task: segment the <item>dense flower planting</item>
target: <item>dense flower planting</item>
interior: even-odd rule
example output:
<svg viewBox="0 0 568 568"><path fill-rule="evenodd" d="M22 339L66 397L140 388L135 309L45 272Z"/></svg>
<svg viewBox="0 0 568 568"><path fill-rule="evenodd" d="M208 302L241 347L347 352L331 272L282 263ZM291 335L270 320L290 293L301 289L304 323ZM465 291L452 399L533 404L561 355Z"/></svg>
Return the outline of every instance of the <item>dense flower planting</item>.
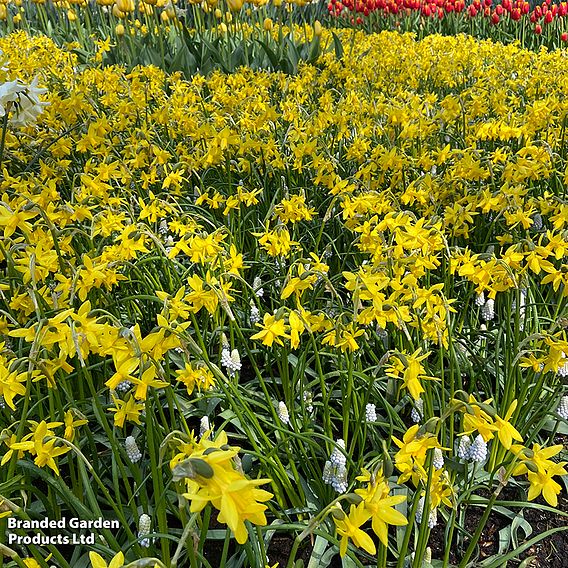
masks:
<svg viewBox="0 0 568 568"><path fill-rule="evenodd" d="M273 566L272 540L286 535L290 546L285 563L291 568L306 550L316 566L340 556L348 566L473 566L498 567L564 526L535 535L522 516L523 509L557 510L568 471L562 435L568 432L568 271L566 51L537 51L462 36L431 35L419 41L409 34L317 29L304 29L307 45L319 37L322 49L314 65L297 62L297 73L244 67L189 77L154 66L103 65L109 46L103 43L86 65L75 45L57 47L50 38L15 32L0 39L4 61L1 73L0 288L0 529L4 564L10 567ZM30 533L10 522L72 518L118 520L118 531L102 527L93 542L17 541ZM493 510L517 522L494 556L485 557L477 544ZM429 540L435 527L446 532L439 558L433 558ZM482 507L472 532L465 521ZM76 536L68 527L59 532L70 539Z"/></svg>

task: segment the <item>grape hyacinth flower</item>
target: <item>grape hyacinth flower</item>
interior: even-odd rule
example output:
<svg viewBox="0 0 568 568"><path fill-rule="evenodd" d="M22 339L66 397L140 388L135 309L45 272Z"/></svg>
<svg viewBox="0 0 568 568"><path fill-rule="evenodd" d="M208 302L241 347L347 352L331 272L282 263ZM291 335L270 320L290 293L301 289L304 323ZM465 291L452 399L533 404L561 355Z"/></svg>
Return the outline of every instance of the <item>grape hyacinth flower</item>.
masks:
<svg viewBox="0 0 568 568"><path fill-rule="evenodd" d="M471 445L468 452L468 459L474 462L481 463L485 461L487 457L488 451L487 444L480 433L475 439Z"/></svg>
<svg viewBox="0 0 568 568"><path fill-rule="evenodd" d="M416 424L421 422L424 416L423 411L424 404L422 399L420 398L414 401L414 405L411 411L411 418Z"/></svg>
<svg viewBox="0 0 568 568"><path fill-rule="evenodd" d="M469 460L469 452L472 442L468 435L465 435L460 438L457 453L458 458L465 460Z"/></svg>
<svg viewBox="0 0 568 568"><path fill-rule="evenodd" d="M290 422L289 412L285 402L281 401L278 404L278 415L279 419L285 424L289 426Z"/></svg>
<svg viewBox="0 0 568 568"><path fill-rule="evenodd" d="M151 527L151 517L144 513L140 515L138 526L139 527L138 532L138 537L149 534ZM147 536L140 541L140 545L145 548L148 548L150 545L150 540Z"/></svg>
<svg viewBox="0 0 568 568"><path fill-rule="evenodd" d="M125 440L125 447L127 455L129 459L132 463L137 463L143 457L136 442L134 436L128 436Z"/></svg>
<svg viewBox="0 0 568 568"><path fill-rule="evenodd" d="M322 478L325 483L330 485L339 493L344 493L347 489L348 486L347 479L346 458L341 449L345 449L345 444L344 440L340 439L336 441L336 447L331 454L329 459L325 464Z"/></svg>
<svg viewBox="0 0 568 568"><path fill-rule="evenodd" d="M568 420L568 395L564 395L566 396L562 396L559 403L556 411L559 416L565 420Z"/></svg>
<svg viewBox="0 0 568 568"><path fill-rule="evenodd" d="M365 414L366 412L366 422L376 422L377 418L376 410L376 406L374 404L370 403L366 405Z"/></svg>
<svg viewBox="0 0 568 568"><path fill-rule="evenodd" d="M493 320L495 316L494 305L494 300L490 298L486 301L484 305L481 309L481 314L484 320L489 321Z"/></svg>

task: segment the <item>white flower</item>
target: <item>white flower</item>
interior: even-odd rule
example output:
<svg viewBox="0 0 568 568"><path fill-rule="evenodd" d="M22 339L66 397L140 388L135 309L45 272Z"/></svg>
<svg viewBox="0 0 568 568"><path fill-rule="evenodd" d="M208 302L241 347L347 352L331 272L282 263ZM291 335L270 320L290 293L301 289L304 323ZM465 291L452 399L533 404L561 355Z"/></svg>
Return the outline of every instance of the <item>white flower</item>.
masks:
<svg viewBox="0 0 568 568"><path fill-rule="evenodd" d="M494 300L490 298L486 300L486 302L481 309L481 314L483 318L487 321L489 321L493 320L495 316L494 307Z"/></svg>
<svg viewBox="0 0 568 568"><path fill-rule="evenodd" d="M415 401L415 402L413 407L411 411L411 419L412 419L414 423L420 423L423 418L423 400L420 398Z"/></svg>
<svg viewBox="0 0 568 568"><path fill-rule="evenodd" d="M478 294L475 300L475 304L479 307L483 307L485 305L486 301L485 296L483 292L479 293L481 294Z"/></svg>
<svg viewBox="0 0 568 568"><path fill-rule="evenodd" d="M444 458L442 452L440 448L435 448L434 450L433 465L436 470L439 470L443 468L444 464Z"/></svg>
<svg viewBox="0 0 568 568"><path fill-rule="evenodd" d="M254 278L252 287L255 294L258 298L259 298L263 297L264 293L264 291L262 287L262 282L261 280L258 276Z"/></svg>
<svg viewBox="0 0 568 568"><path fill-rule="evenodd" d="M424 509L424 496L422 496L419 501L416 512L416 521L419 525L422 521ZM435 508L429 512L428 519L428 526L430 529L434 528L437 524L437 509Z"/></svg>
<svg viewBox="0 0 568 568"><path fill-rule="evenodd" d="M0 85L0 117L5 116L7 112L12 111L12 115L8 121L14 126L24 126L35 122L43 110L49 103L40 101L39 96L47 92L47 89L37 87L39 78L35 77L31 84L27 85L19 80L7 82Z"/></svg>
<svg viewBox="0 0 568 568"><path fill-rule="evenodd" d="M474 462L481 463L486 460L488 451L487 444L481 434L478 434L474 441L471 445L468 452L468 459Z"/></svg>
<svg viewBox="0 0 568 568"><path fill-rule="evenodd" d="M376 411L376 407L374 404L370 403L366 405L366 421L369 422L376 422L377 418Z"/></svg>
<svg viewBox="0 0 568 568"><path fill-rule="evenodd" d="M347 470L345 465L333 465L331 461L329 460L325 462L322 478L325 483L332 486L337 493L344 493L347 489L348 485L347 480Z"/></svg>
<svg viewBox="0 0 568 568"><path fill-rule="evenodd" d="M469 450L472 444L470 437L467 435L465 435L460 438L457 454L458 458L465 460L469 459Z"/></svg>
<svg viewBox="0 0 568 568"><path fill-rule="evenodd" d="M557 408L557 414L562 418L565 420L568 420L568 395L566 395L562 397L561 398Z"/></svg>
<svg viewBox="0 0 568 568"><path fill-rule="evenodd" d="M131 381L127 380L123 380L117 385L116 390L119 392L124 393L128 391L133 385Z"/></svg>
<svg viewBox="0 0 568 568"><path fill-rule="evenodd" d="M250 302L250 313L249 320L251 327L255 324L260 321L260 312L252 300Z"/></svg>
<svg viewBox="0 0 568 568"><path fill-rule="evenodd" d="M237 349L229 350L228 343L222 350L221 358L221 362L222 366L226 367L228 371L229 376L231 377L235 376L237 372L241 369L242 365L239 353Z"/></svg>
<svg viewBox="0 0 568 568"><path fill-rule="evenodd" d="M428 526L431 530L432 529L437 525L437 508L433 508L430 512L428 520Z"/></svg>
<svg viewBox="0 0 568 568"><path fill-rule="evenodd" d="M202 438L205 434L207 432L211 429L209 420L208 416L203 416L200 421L200 435Z"/></svg>
<svg viewBox="0 0 568 568"><path fill-rule="evenodd" d="M537 213L532 217L533 223L533 224L531 228L535 231L540 231L543 227L543 219L541 214Z"/></svg>
<svg viewBox="0 0 568 568"><path fill-rule="evenodd" d="M151 517L144 513L139 517L138 530L138 537L149 534L151 527ZM150 539L146 537L140 541L140 545L145 548L148 548L150 545Z"/></svg>
<svg viewBox="0 0 568 568"><path fill-rule="evenodd" d="M310 415L312 413L314 409L313 404L313 396L311 392L312 391L304 391L303 396L303 400L306 406L306 410Z"/></svg>
<svg viewBox="0 0 568 568"><path fill-rule="evenodd" d="M278 416L279 418L284 424L289 425L290 423L290 419L288 410L286 405L285 402L281 401L278 404Z"/></svg>
<svg viewBox="0 0 568 568"><path fill-rule="evenodd" d="M142 457L142 455L133 436L128 436L125 441L125 446L126 452L128 457L132 463L137 463Z"/></svg>

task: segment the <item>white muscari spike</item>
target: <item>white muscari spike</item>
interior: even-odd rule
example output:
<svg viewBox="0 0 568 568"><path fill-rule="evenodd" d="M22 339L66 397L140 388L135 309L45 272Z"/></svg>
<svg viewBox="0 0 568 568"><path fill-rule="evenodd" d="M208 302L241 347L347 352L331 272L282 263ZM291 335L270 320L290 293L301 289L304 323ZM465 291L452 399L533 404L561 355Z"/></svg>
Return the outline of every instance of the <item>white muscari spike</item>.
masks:
<svg viewBox="0 0 568 568"><path fill-rule="evenodd" d="M479 307L483 307L485 305L486 301L485 296L483 292L479 293L481 294L478 294L475 300L475 304Z"/></svg>
<svg viewBox="0 0 568 568"><path fill-rule="evenodd" d="M479 433L471 445L468 452L468 459L474 462L481 463L485 461L487 457L488 451L487 444L481 434Z"/></svg>
<svg viewBox="0 0 568 568"><path fill-rule="evenodd" d="M562 418L565 420L568 420L568 395L566 395L561 397L560 401L557 408L557 414Z"/></svg>
<svg viewBox="0 0 568 568"><path fill-rule="evenodd" d="M264 291L262 287L262 280L258 276L254 278L253 283L253 291L258 298L260 298L264 296Z"/></svg>
<svg viewBox="0 0 568 568"><path fill-rule="evenodd" d="M204 436L206 432L210 430L210 424L208 416L203 416L200 421L200 436L202 437Z"/></svg>
<svg viewBox="0 0 568 568"><path fill-rule="evenodd" d="M345 449L345 443L343 439L338 439L336 442L337 447L333 449L330 459L331 463L336 467L341 466L345 466L346 462L346 458L343 452L338 448Z"/></svg>
<svg viewBox="0 0 568 568"><path fill-rule="evenodd" d="M434 450L433 465L436 470L441 470L444 466L444 458L442 452L440 448L435 448Z"/></svg>
<svg viewBox="0 0 568 568"><path fill-rule="evenodd" d="M325 462L322 478L325 483L330 485L339 493L345 493L348 487L348 483L346 463L346 459L342 452L338 448L345 448L344 440L340 439L336 443L336 448L333 450L329 460Z"/></svg>
<svg viewBox="0 0 568 568"><path fill-rule="evenodd" d="M131 381L127 380L123 380L125 381L122 381L117 385L116 390L121 393L124 393L131 389L133 385Z"/></svg>
<svg viewBox="0 0 568 568"><path fill-rule="evenodd" d="M242 366L241 362L240 355L237 349L233 349L231 352L230 356L231 360L231 369L235 372L240 371Z"/></svg>
<svg viewBox="0 0 568 568"><path fill-rule="evenodd" d="M428 520L428 526L431 530L432 529L437 525L437 508L433 508L430 512Z"/></svg>
<svg viewBox="0 0 568 568"><path fill-rule="evenodd" d="M469 450L472 444L471 438L467 435L465 435L460 438L457 453L458 458L465 460L469 459Z"/></svg>
<svg viewBox="0 0 568 568"><path fill-rule="evenodd" d="M281 401L278 404L278 415L279 419L285 424L289 426L290 422L289 412L285 402Z"/></svg>
<svg viewBox="0 0 568 568"><path fill-rule="evenodd" d="M420 423L423 418L423 400L419 398L414 403L414 405L411 411L411 418L415 424Z"/></svg>
<svg viewBox="0 0 568 568"><path fill-rule="evenodd" d="M151 527L151 517L144 513L140 516L138 526L138 537L149 534ZM140 541L140 545L145 548L148 548L150 545L150 539L146 537Z"/></svg>
<svg viewBox="0 0 568 568"><path fill-rule="evenodd" d="M250 306L250 310L249 321L251 326L253 326L260 321L261 317L260 316L260 312L252 300L251 299Z"/></svg>
<svg viewBox="0 0 568 568"><path fill-rule="evenodd" d="M337 466L334 477L331 484L333 488L336 491L341 494L346 492L348 487L347 476L347 470L345 466Z"/></svg>
<svg viewBox="0 0 568 568"><path fill-rule="evenodd" d="M424 509L424 497L421 497L419 500L416 511L415 516L417 524L420 524L422 521L422 517Z"/></svg>
<svg viewBox="0 0 568 568"><path fill-rule="evenodd" d="M313 414L312 413L314 409L313 404L313 396L311 392L309 391L304 391L303 395L303 399L306 406L306 409L309 414Z"/></svg>
<svg viewBox="0 0 568 568"><path fill-rule="evenodd" d="M416 520L417 524L421 524L424 511L424 497L422 496L419 501L416 512ZM430 529L434 528L437 524L437 509L435 508L429 512L428 519L428 526Z"/></svg>
<svg viewBox="0 0 568 568"><path fill-rule="evenodd" d="M377 418L376 410L376 406L374 404L370 403L366 405L366 411L365 409L366 417L366 421L369 422L376 422Z"/></svg>
<svg viewBox="0 0 568 568"><path fill-rule="evenodd" d="M494 300L490 298L489 298L481 309L481 314L483 318L487 321L489 321L493 320L495 316L494 307Z"/></svg>
<svg viewBox="0 0 568 568"><path fill-rule="evenodd" d="M132 463L137 463L143 457L136 442L134 436L128 436L125 441L125 447L128 457Z"/></svg>

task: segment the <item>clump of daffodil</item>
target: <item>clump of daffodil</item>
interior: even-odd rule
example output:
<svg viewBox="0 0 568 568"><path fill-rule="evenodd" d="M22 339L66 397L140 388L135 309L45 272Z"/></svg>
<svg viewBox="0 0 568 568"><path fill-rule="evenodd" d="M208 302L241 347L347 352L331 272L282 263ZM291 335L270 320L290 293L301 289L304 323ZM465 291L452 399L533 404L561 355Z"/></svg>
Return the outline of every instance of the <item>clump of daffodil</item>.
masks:
<svg viewBox="0 0 568 568"><path fill-rule="evenodd" d="M521 445L512 445L511 450L521 461L512 472L514 476L527 474L529 484L528 499L532 501L541 494L550 506L556 507L558 504L558 495L562 489L560 484L553 479L556 476L562 476L568 473L566 466L568 462L556 462L550 459L560 453L563 448L562 444L548 447L541 447L539 444L535 443L532 448L527 448Z"/></svg>
<svg viewBox="0 0 568 568"><path fill-rule="evenodd" d="M356 489L352 501L356 500L357 504L351 504L349 512L345 513L338 503L330 510L336 527L337 533L341 538L340 543L340 556L345 556L350 539L355 546L364 550L371 554L376 554L376 547L371 537L362 527L371 520L371 528L384 546L388 546L388 525L401 526L408 524L406 517L393 507L407 500L405 495L390 495L390 489L388 481L383 477L382 469L378 469L373 475L365 469L357 480L365 484L362 488Z"/></svg>
<svg viewBox="0 0 568 568"><path fill-rule="evenodd" d="M429 376L425 374L425 369L422 363L429 356L430 352L422 354L420 348L410 355L403 353L393 356L391 360L391 364L386 370L387 376L403 380L403 387L407 389L415 401L419 399L421 394L425 392L424 388L421 381L426 380L440 380L435 377Z"/></svg>
<svg viewBox="0 0 568 568"><path fill-rule="evenodd" d="M245 525L246 521L259 525L267 525L265 513L267 506L262 504L272 498L274 495L257 487L271 482L270 478L250 480L246 478L236 461L240 448L229 446L226 432L219 432L215 440L210 440L207 433L198 440L193 437L178 446L178 452L170 462L174 479L183 481L184 485L183 497L190 501L190 512L199 512L210 503L219 511L218 520L227 524L235 536L238 543L243 544L248 540L248 532Z"/></svg>

